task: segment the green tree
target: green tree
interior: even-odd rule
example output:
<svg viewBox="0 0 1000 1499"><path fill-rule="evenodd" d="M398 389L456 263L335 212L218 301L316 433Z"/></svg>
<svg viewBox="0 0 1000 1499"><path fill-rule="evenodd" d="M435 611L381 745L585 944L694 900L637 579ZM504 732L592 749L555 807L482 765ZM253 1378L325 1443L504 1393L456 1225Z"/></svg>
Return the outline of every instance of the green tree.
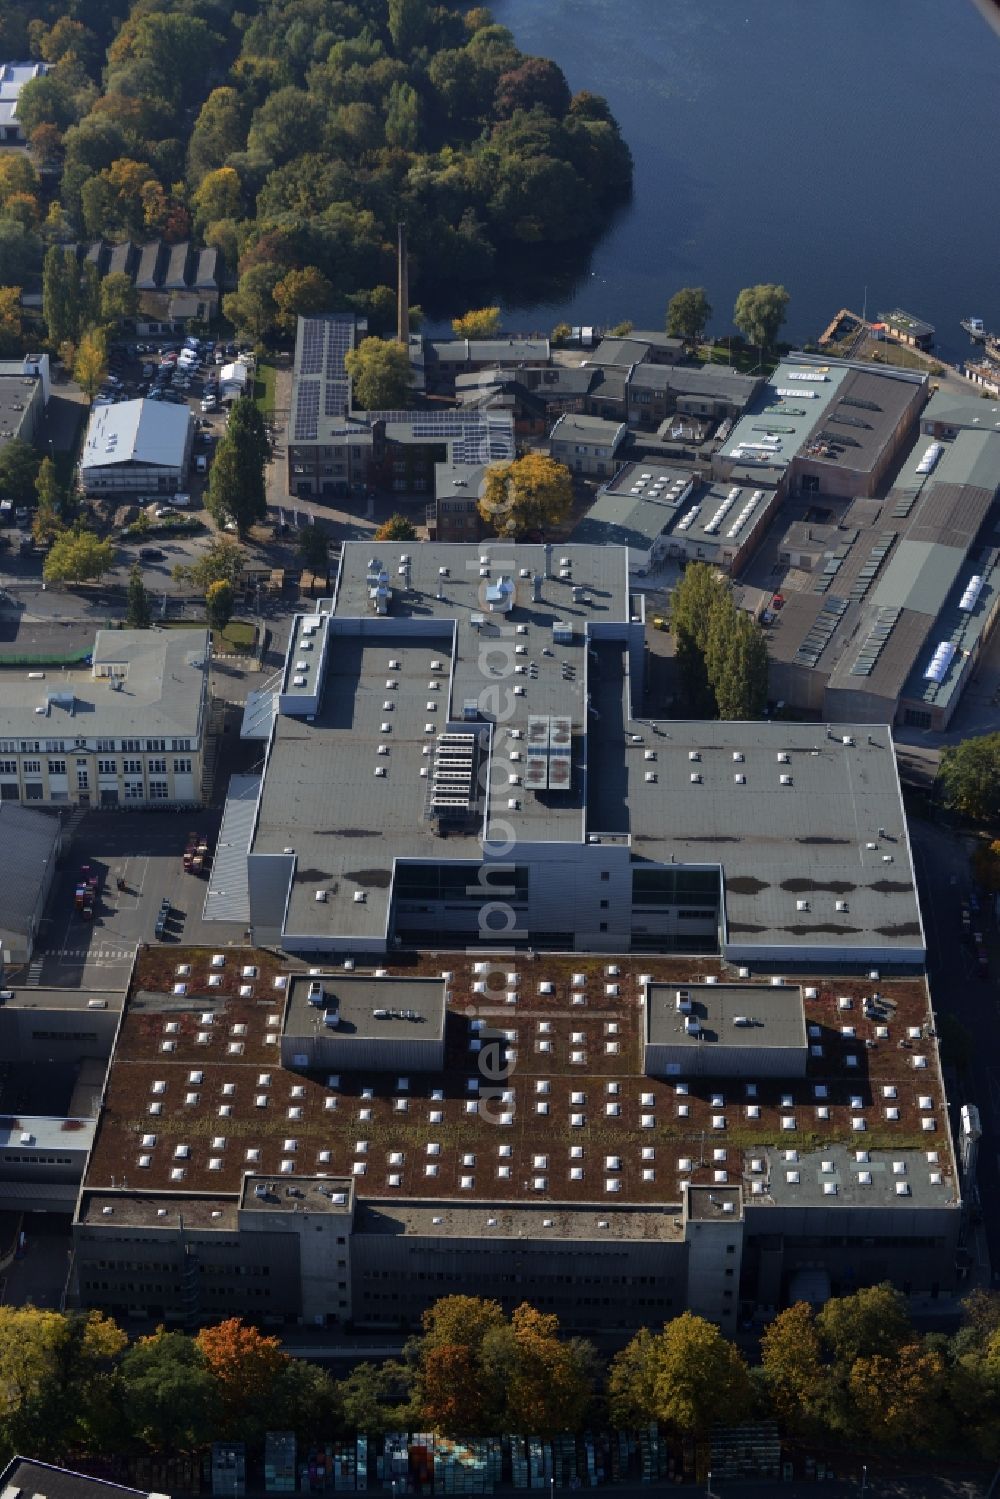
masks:
<svg viewBox="0 0 1000 1499"><path fill-rule="evenodd" d="M297 546L299 555L304 567L313 572L322 574L327 571L329 560L329 543L326 531L318 524L308 524L299 531Z"/></svg>
<svg viewBox="0 0 1000 1499"><path fill-rule="evenodd" d="M427 0L389 0L388 11L388 28L394 51L398 57L408 58L415 48L424 41L428 25Z"/></svg>
<svg viewBox="0 0 1000 1499"><path fill-rule="evenodd" d="M857 1359L878 1356L892 1359L903 1345L912 1341L913 1334L904 1296L887 1281L849 1295L828 1300L817 1315L816 1324L822 1340L835 1362L850 1367Z"/></svg>
<svg viewBox="0 0 1000 1499"><path fill-rule="evenodd" d="M223 309L226 317L232 321L239 333L259 342L267 338L274 330L277 318L277 310L273 295L275 287L282 278L282 266L261 261L251 266L240 276L237 291L223 296Z"/></svg>
<svg viewBox="0 0 1000 1499"><path fill-rule="evenodd" d="M941 754L939 780L946 803L976 821L992 821L1000 816L1000 732L962 740L959 744L946 746Z"/></svg>
<svg viewBox="0 0 1000 1499"><path fill-rule="evenodd" d="M73 371L75 379L91 403L107 375L108 369L107 339L104 329L100 327L90 327L81 337L77 347Z"/></svg>
<svg viewBox="0 0 1000 1499"><path fill-rule="evenodd" d="M667 310L666 329L669 336L681 338L697 343L701 341L713 312L704 287L684 287L671 297Z"/></svg>
<svg viewBox="0 0 1000 1499"><path fill-rule="evenodd" d="M215 1383L196 1342L181 1332L160 1330L151 1337L142 1338L125 1352L120 1368L120 1377L133 1431L157 1452L171 1455L179 1449L201 1444L213 1430Z"/></svg>
<svg viewBox="0 0 1000 1499"><path fill-rule="evenodd" d="M380 1366L362 1363L355 1366L350 1374L336 1383L336 1398L342 1412L343 1421L347 1430L379 1435L406 1425L407 1412L398 1399L396 1390L399 1374L398 1366L390 1363Z"/></svg>
<svg viewBox="0 0 1000 1499"><path fill-rule="evenodd" d="M210 584L206 593L206 619L209 627L217 631L223 631L232 617L234 602L233 588L229 582L219 580Z"/></svg>
<svg viewBox="0 0 1000 1499"><path fill-rule="evenodd" d="M761 719L766 706L768 690L768 656L766 639L759 625L744 611L736 609L728 589L724 598L715 605L710 616L705 662L709 684L715 699L717 715L722 720L743 721Z"/></svg>
<svg viewBox="0 0 1000 1499"><path fill-rule="evenodd" d="M704 1438L713 1424L733 1425L747 1413L752 1399L748 1370L740 1351L712 1324L688 1311L665 1325L661 1333L640 1332L612 1362L608 1383L610 1406L615 1420L645 1412L645 1419L665 1423L681 1434ZM631 1393L627 1383L630 1377L637 1382Z"/></svg>
<svg viewBox="0 0 1000 1499"><path fill-rule="evenodd" d="M193 564L179 564L172 570L175 581L191 583L200 594L205 595L210 585L217 581L227 581L235 588L242 577L245 561L245 552L238 542L228 536L215 536Z"/></svg>
<svg viewBox="0 0 1000 1499"><path fill-rule="evenodd" d="M32 531L37 541L44 542L53 538L64 528L60 511L62 497L54 463L51 458L45 457L39 466L35 482L35 489L37 497L37 509L33 520Z"/></svg>
<svg viewBox="0 0 1000 1499"><path fill-rule="evenodd" d="M151 624L151 607L148 593L143 580L141 567L136 561L130 570L126 610L126 626L135 629L148 629Z"/></svg>
<svg viewBox="0 0 1000 1499"><path fill-rule="evenodd" d="M335 294L332 283L315 265L290 271L273 287L273 299L278 311L278 323L286 332L295 332L297 317L328 312L335 303Z"/></svg>
<svg viewBox="0 0 1000 1499"><path fill-rule="evenodd" d="M488 339L496 337L501 328L501 310L499 306L491 306L467 311L464 315L452 319L452 328L456 337L466 339Z"/></svg>
<svg viewBox="0 0 1000 1499"><path fill-rule="evenodd" d="M78 334L78 295L79 273L74 253L53 244L46 253L43 269L43 315L47 324L49 344L56 350L69 339L75 341Z"/></svg>
<svg viewBox="0 0 1000 1499"><path fill-rule="evenodd" d="M39 454L27 443L16 437L0 448L0 494L20 505L28 505L37 497L36 482L40 466Z"/></svg>
<svg viewBox="0 0 1000 1499"><path fill-rule="evenodd" d="M138 294L131 277L126 272L113 272L104 278L100 285L100 312L102 321L108 324L119 325L126 319L134 317L140 308Z"/></svg>
<svg viewBox="0 0 1000 1499"><path fill-rule="evenodd" d="M564 322L560 322L553 328L550 336L553 347L560 347L566 344L572 336L572 329L570 325Z"/></svg>
<svg viewBox="0 0 1000 1499"><path fill-rule="evenodd" d="M367 411L404 408L409 402L411 374L408 351L398 344L369 336L345 355L345 367L351 380L353 406Z"/></svg>
<svg viewBox="0 0 1000 1499"><path fill-rule="evenodd" d="M706 662L710 623L713 613L725 596L725 584L712 567L704 563L688 563L670 598L671 625L675 638L676 658L687 703L693 713L702 717L711 712L714 703Z"/></svg>
<svg viewBox="0 0 1000 1499"><path fill-rule="evenodd" d="M76 583L98 579L114 565L115 549L112 543L99 540L96 535L79 524L56 537L43 565L43 577L47 583Z"/></svg>
<svg viewBox="0 0 1000 1499"><path fill-rule="evenodd" d="M493 527L498 535L515 538L534 530L549 531L565 522L572 505L572 480L570 472L565 466L544 455L531 453L510 463L491 466L487 471L482 495L478 505L479 514L485 523Z"/></svg>
<svg viewBox="0 0 1000 1499"><path fill-rule="evenodd" d="M113 1362L125 1345L125 1336L113 1321L96 1312L65 1314L31 1307L0 1307L0 1432L10 1451L39 1452L57 1460L96 1427L101 1408L109 1398Z"/></svg>
<svg viewBox="0 0 1000 1499"><path fill-rule="evenodd" d="M634 325L632 321L628 320L624 320L606 330L608 336L614 338L624 338L629 336L634 330Z"/></svg>
<svg viewBox="0 0 1000 1499"><path fill-rule="evenodd" d="M238 534L243 536L253 524L265 518L267 511L264 469L268 447L261 414L250 398L242 398L233 405L226 434L218 447L211 470L206 500L209 511L220 526L231 520L236 523Z"/></svg>
<svg viewBox="0 0 1000 1499"><path fill-rule="evenodd" d="M412 522L402 513L396 512L378 527L375 534L375 539L381 541L411 541L416 540L417 532Z"/></svg>
<svg viewBox="0 0 1000 1499"><path fill-rule="evenodd" d="M410 151L416 151L420 141L421 117L421 103L419 94L411 85L402 81L397 81L392 84L386 104L385 132L387 145Z"/></svg>
<svg viewBox="0 0 1000 1499"><path fill-rule="evenodd" d="M811 1308L804 1302L798 1302L779 1313L766 1329L761 1337L761 1367L769 1398L784 1431L806 1431L821 1420L828 1377L814 1315Z"/></svg>
<svg viewBox="0 0 1000 1499"><path fill-rule="evenodd" d="M790 297L784 286L771 283L764 283L745 288L739 293L734 307L733 322L750 343L757 345L760 350L772 347L785 320Z"/></svg>

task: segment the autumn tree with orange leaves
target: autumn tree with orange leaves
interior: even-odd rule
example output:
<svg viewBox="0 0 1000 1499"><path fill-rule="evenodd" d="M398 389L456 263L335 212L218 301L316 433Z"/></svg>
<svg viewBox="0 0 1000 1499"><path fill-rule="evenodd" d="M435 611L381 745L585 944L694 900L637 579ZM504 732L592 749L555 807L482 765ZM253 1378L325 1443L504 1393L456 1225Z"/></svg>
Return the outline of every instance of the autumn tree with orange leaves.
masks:
<svg viewBox="0 0 1000 1499"><path fill-rule="evenodd" d="M543 1435L581 1428L592 1397L596 1377L593 1347L582 1339L560 1339L558 1319L522 1303L507 1320L499 1303L472 1297L445 1297L424 1314L424 1335L408 1344L407 1357L416 1367L414 1405L423 1423L444 1435L459 1436L497 1430L517 1430Z"/></svg>
<svg viewBox="0 0 1000 1499"><path fill-rule="evenodd" d="M276 1337L268 1337L238 1318L232 1318L201 1330L197 1335L195 1342L215 1383L219 1414L227 1437L238 1437L246 1433L256 1434L274 1403L278 1387L290 1361Z"/></svg>

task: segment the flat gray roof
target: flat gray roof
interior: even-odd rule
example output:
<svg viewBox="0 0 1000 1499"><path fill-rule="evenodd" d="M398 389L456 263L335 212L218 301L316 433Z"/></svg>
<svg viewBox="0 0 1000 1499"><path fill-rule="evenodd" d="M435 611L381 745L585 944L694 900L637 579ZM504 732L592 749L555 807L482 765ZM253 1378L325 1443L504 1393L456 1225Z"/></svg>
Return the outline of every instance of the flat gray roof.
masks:
<svg viewBox="0 0 1000 1499"><path fill-rule="evenodd" d="M28 415L28 410L34 395L33 387L41 375L31 375L19 368L18 373L9 375L6 371L0 371L0 432L17 438ZM3 436L0 441L10 440Z"/></svg>
<svg viewBox="0 0 1000 1499"><path fill-rule="evenodd" d="M0 673L0 737L48 738L154 736L194 738L200 729L203 682L208 671L209 649L207 630L155 631L99 631L96 636L92 669L46 671L43 680L30 679L26 668L5 667ZM111 688L111 679L122 682L120 690Z"/></svg>
<svg viewBox="0 0 1000 1499"><path fill-rule="evenodd" d="M676 1205L619 1208L576 1205L547 1200L534 1205L513 1205L498 1191L496 1206L487 1201L471 1206L456 1206L446 1199L438 1203L403 1203L363 1200L358 1203L354 1227L354 1235L404 1234L434 1238L506 1239L561 1240L673 1240L683 1238L682 1214Z"/></svg>
<svg viewBox="0 0 1000 1499"><path fill-rule="evenodd" d="M353 976L338 972L326 972L313 976L295 974L291 976L284 1025L285 1036L312 1036L324 1009L337 1008L340 1022L333 1033L339 1040L348 1037L392 1040L411 1039L431 1040L443 1035L445 1011L445 982L442 978L391 976L380 978L364 975ZM318 1006L309 1003L310 984L318 981L323 985L324 1005ZM375 1011L391 1012L376 1019Z"/></svg>
<svg viewBox="0 0 1000 1499"><path fill-rule="evenodd" d="M871 726L716 722L650 722L631 717L620 647L598 644L598 689L593 695L603 723L624 728L625 751L616 732L590 736L588 829L591 833L630 834L633 857L644 862L723 866L726 927L729 941L788 948L790 957L804 940L843 950L846 960L854 949L922 947L923 935L891 733L885 724ZM647 749L656 753L655 782L648 781ZM796 901L805 897L811 910L800 913ZM847 901L848 911L837 911L836 901Z"/></svg>
<svg viewBox="0 0 1000 1499"><path fill-rule="evenodd" d="M897 1211L949 1207L959 1200L958 1184L949 1171L950 1151L946 1142L929 1135L927 1150L903 1149L865 1149L863 1134L858 1135L857 1149L838 1144L824 1145L816 1151L801 1151L790 1145L786 1150L770 1147L761 1152L768 1168L763 1196L778 1206L810 1206L891 1207Z"/></svg>
<svg viewBox="0 0 1000 1499"><path fill-rule="evenodd" d="M3 850L3 883L0 889L0 928L13 932L28 932L35 914L40 892L60 842L61 830L58 816L10 801L0 802L0 846Z"/></svg>
<svg viewBox="0 0 1000 1499"><path fill-rule="evenodd" d="M682 510L681 496L693 481L693 473L682 468L671 468L663 465L629 462L601 490L574 530L572 539L576 542L599 545L618 545L648 550L657 537L672 527Z"/></svg>
<svg viewBox="0 0 1000 1499"><path fill-rule="evenodd" d="M790 359L782 362L754 397L752 405L737 424L723 446L721 456L727 459L739 458L740 453L757 452L771 469L784 469L799 451L804 441L831 406L849 372L849 367L833 363L815 366Z"/></svg>
<svg viewBox="0 0 1000 1499"><path fill-rule="evenodd" d="M693 1049L706 1044L744 1048L805 1048L807 1044L805 1014L801 987L797 985L769 986L758 984L651 984L647 992L646 1041L651 1044ZM699 1021L700 1035L688 1034L684 1022L687 1014ZM691 1001L689 1011L677 1010L677 996L681 992Z"/></svg>

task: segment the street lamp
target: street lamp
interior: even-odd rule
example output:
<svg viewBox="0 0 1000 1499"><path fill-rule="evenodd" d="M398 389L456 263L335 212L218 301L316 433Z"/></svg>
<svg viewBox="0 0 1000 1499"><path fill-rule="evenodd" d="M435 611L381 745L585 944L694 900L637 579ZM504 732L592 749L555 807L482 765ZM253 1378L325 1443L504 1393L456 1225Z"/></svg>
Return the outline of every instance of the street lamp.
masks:
<svg viewBox="0 0 1000 1499"><path fill-rule="evenodd" d="M862 1465L861 1476L861 1495L863 1499L866 1493L867 1487L867 1469L866 1465Z"/></svg>
<svg viewBox="0 0 1000 1499"><path fill-rule="evenodd" d="M712 1473L709 1469L707 1473L706 1496L711 1499L712 1494Z"/></svg>

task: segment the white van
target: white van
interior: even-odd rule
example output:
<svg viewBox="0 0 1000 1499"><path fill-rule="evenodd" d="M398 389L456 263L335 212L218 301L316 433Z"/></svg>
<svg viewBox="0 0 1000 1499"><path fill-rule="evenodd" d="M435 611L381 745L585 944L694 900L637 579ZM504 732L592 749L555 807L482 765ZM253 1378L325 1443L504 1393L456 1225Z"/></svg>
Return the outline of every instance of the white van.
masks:
<svg viewBox="0 0 1000 1499"><path fill-rule="evenodd" d="M175 493L172 498L171 503L174 507L181 508L187 508L191 503L191 496L187 493Z"/></svg>
<svg viewBox="0 0 1000 1499"><path fill-rule="evenodd" d="M207 456L203 454L198 454L195 459L195 466L196 472L200 475L205 475L208 470L208 465Z"/></svg>

